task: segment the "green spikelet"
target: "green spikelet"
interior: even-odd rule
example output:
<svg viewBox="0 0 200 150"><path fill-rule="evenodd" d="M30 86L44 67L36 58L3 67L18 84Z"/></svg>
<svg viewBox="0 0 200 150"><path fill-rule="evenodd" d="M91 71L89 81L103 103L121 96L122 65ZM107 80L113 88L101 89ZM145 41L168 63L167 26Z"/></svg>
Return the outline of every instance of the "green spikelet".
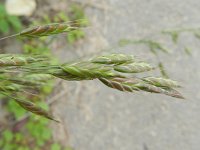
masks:
<svg viewBox="0 0 200 150"><path fill-rule="evenodd" d="M21 55L16 55L18 54L15 55L9 54L5 56L3 55L5 54L0 54L0 64L1 68L3 66L20 66L25 65L31 63L39 62L41 61L45 61L49 59L45 56L41 56L37 55L33 56ZM2 55L4 56L1 56Z"/></svg>
<svg viewBox="0 0 200 150"><path fill-rule="evenodd" d="M160 78L152 77L145 77L147 78L143 78L142 80L156 86L163 87L170 87L171 88L176 87L180 87L177 82L169 79Z"/></svg>
<svg viewBox="0 0 200 150"><path fill-rule="evenodd" d="M22 57L14 57L10 56L12 57L6 57L0 58L0 66L19 66L27 64L26 58Z"/></svg>
<svg viewBox="0 0 200 150"><path fill-rule="evenodd" d="M134 57L133 55L117 54L113 54L109 55L99 56L97 57L92 59L91 62L95 63L108 64L120 64L128 62L130 62L134 61Z"/></svg>
<svg viewBox="0 0 200 150"><path fill-rule="evenodd" d="M54 68L53 72L52 70L50 74L58 78L59 78L70 81L75 80L76 81L80 80L84 80L84 79L70 74L66 72L62 69L59 69L55 70Z"/></svg>
<svg viewBox="0 0 200 150"><path fill-rule="evenodd" d="M133 63L127 64L123 64L114 66L114 70L125 73L137 73L149 71L155 68L152 67L152 66L146 63L142 62L135 62Z"/></svg>
<svg viewBox="0 0 200 150"><path fill-rule="evenodd" d="M71 64L63 64L60 68L59 66L56 68L48 70L48 73L55 77L70 81L77 81L81 80L94 79L90 77L86 77L83 73L85 73L79 69L76 69L73 65L73 67L69 65Z"/></svg>
<svg viewBox="0 0 200 150"><path fill-rule="evenodd" d="M118 75L112 72L112 68L111 66L107 66L99 64L97 64L86 62L81 62L79 63L71 64L67 64L62 66L62 69L69 74L70 74L77 77L85 80L89 80L102 77L106 77L105 78L117 76Z"/></svg>

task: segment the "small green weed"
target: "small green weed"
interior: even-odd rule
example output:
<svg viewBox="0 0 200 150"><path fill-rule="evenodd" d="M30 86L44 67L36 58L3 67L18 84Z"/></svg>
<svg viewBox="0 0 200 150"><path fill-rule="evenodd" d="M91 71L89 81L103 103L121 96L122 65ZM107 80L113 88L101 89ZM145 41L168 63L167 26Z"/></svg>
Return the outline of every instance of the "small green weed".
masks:
<svg viewBox="0 0 200 150"><path fill-rule="evenodd" d="M18 17L7 14L6 10L4 5L0 3L0 32L4 34L6 34L10 32L12 30L14 30L14 32L17 32L21 30L22 26L20 19Z"/></svg>

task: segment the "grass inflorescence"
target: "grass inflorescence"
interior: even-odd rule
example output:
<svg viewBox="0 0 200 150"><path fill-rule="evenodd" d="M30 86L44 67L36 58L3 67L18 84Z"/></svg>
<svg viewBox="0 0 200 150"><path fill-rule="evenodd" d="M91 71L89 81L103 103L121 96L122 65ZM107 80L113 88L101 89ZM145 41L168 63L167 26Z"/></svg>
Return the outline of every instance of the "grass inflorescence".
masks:
<svg viewBox="0 0 200 150"><path fill-rule="evenodd" d="M13 95L17 96L19 93L26 92L31 93L33 89L41 88L49 79L55 77L70 81L91 80L97 79L105 85L111 88L119 90L125 92L129 92L142 91L167 95L169 96L183 99L183 97L178 91L174 89L180 87L177 82L172 80L159 77L136 77L137 73L141 73L153 70L155 67L151 66L149 63L136 59L136 57L132 55L122 54L111 54L99 56L87 60L81 61L77 61L68 63L60 64L52 64L49 57L42 55L9 54L0 54L0 71L1 75L0 92L13 98L20 106L29 111L33 113L47 118L52 120L56 120L49 112L38 106L35 103L28 100L18 98L14 98ZM52 24L41 26L31 28L23 31L18 34L19 36L23 36L28 38L46 36L67 32L78 29L80 27L78 22L74 22ZM152 49L160 49L165 52L168 51L157 43L150 41L142 40L144 41L134 41L134 43L148 43Z"/></svg>
<svg viewBox="0 0 200 150"><path fill-rule="evenodd" d="M87 20L85 19L79 19L79 20L63 22L59 23L52 23L44 25L30 27L30 28L25 29L18 33L13 35L11 35L7 37L1 38L0 40L4 40L8 38L19 36L19 37L34 38L38 38L40 37L53 35L63 33L72 33L70 32L75 31L83 27L85 23L86 24L87 24Z"/></svg>

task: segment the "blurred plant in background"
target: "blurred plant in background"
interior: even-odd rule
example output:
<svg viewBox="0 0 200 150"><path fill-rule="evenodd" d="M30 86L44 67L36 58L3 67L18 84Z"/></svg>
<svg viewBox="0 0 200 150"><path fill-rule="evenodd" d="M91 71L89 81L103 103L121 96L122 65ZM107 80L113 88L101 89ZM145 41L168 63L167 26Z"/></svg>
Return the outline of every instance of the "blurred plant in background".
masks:
<svg viewBox="0 0 200 150"><path fill-rule="evenodd" d="M29 113L18 105L13 99L4 95L0 95L3 100L3 104L5 109L9 111L8 117L8 121L2 129L0 129L0 137L1 135L0 144L0 149L11 150L41 150L39 149L48 150L62 150L60 149L68 150L72 150L72 148L68 147L65 148L58 143L54 142L52 138L52 132L49 126L49 120L41 119L37 116L30 116ZM57 22L57 23L83 19L87 20L85 16L84 11L82 7L74 4L70 7L70 11L68 13L61 11L56 13L57 15L52 16L48 14L43 15L37 20L39 21L30 22L29 26L32 26L40 24L47 24L53 22ZM50 56L52 62L58 61L51 57L51 50L49 46L55 39L55 37L44 37L36 39L27 39L19 38L25 43L22 47L22 53L31 54L44 54ZM14 32L19 32L23 27L23 21L21 21L19 17L7 14L4 4L0 3L0 31L4 36L10 34ZM52 92L54 85L54 79L52 78L45 84L41 88L33 91L36 94L24 93L20 95L22 99L28 99L33 102L36 102L38 105L48 111L48 104L45 102L48 95ZM74 44L78 40L84 37L84 32L80 29L70 33L66 35L66 41L70 44Z"/></svg>
<svg viewBox="0 0 200 150"><path fill-rule="evenodd" d="M10 33L13 29L13 32L17 32L21 30L22 29L22 25L20 19L16 16L11 15L7 14L4 4L0 3L0 32L4 34L4 35Z"/></svg>

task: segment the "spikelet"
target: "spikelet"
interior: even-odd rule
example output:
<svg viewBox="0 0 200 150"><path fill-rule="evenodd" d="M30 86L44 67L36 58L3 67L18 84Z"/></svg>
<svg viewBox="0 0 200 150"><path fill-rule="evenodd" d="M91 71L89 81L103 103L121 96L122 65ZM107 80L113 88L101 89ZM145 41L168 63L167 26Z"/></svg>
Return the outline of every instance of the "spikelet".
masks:
<svg viewBox="0 0 200 150"><path fill-rule="evenodd" d="M152 77L145 77L147 78L143 78L142 80L147 82L153 85L161 87L168 87L172 88L176 87L180 87L177 82L169 79L160 78Z"/></svg>
<svg viewBox="0 0 200 150"><path fill-rule="evenodd" d="M109 87L115 89L125 92L129 92L138 91L139 89L131 87L130 85L123 82L125 80L121 78L122 79L118 78L110 79L103 78L99 78L100 81Z"/></svg>
<svg viewBox="0 0 200 150"><path fill-rule="evenodd" d="M66 22L64 23L54 23L45 25L37 26L30 28L26 29L19 33L20 36L33 37L38 37L47 36L51 35L56 34L67 32L69 32L75 30L79 28L80 23L76 22Z"/></svg>
<svg viewBox="0 0 200 150"><path fill-rule="evenodd" d="M70 81L75 81L84 80L84 78L77 76L71 74L67 72L60 68L61 69L58 69L50 70L49 74L51 74L51 75L56 77L59 78Z"/></svg>
<svg viewBox="0 0 200 150"><path fill-rule="evenodd" d="M165 94L169 96L181 99L185 99L182 95L181 93L174 89L170 88L162 88L165 89Z"/></svg>
<svg viewBox="0 0 200 150"><path fill-rule="evenodd" d="M27 62L25 58L23 57L14 57L10 56L12 57L4 57L0 58L0 66L19 66L27 64Z"/></svg>
<svg viewBox="0 0 200 150"><path fill-rule="evenodd" d="M117 54L111 54L109 55L99 56L95 58L94 58L90 61L94 63L109 64L120 64L134 61L134 57L133 55Z"/></svg>
<svg viewBox="0 0 200 150"><path fill-rule="evenodd" d="M1 56L3 54L0 54L0 62L0 66L20 66L25 65L31 63L39 62L42 61L46 61L47 59L47 57L45 56L40 56L38 55L34 56L20 55L14 55L10 54L4 57L5 56Z"/></svg>
<svg viewBox="0 0 200 150"><path fill-rule="evenodd" d="M48 119L53 120L57 122L60 122L56 120L55 120L53 116L48 112L42 108L38 106L31 102L19 99L15 99L17 98L13 99L22 107L28 111L29 111L37 115L42 116Z"/></svg>
<svg viewBox="0 0 200 150"><path fill-rule="evenodd" d="M125 73L137 73L149 71L155 68L152 67L152 66L146 63L142 62L132 62L134 63L124 64L114 66L114 70Z"/></svg>
<svg viewBox="0 0 200 150"><path fill-rule="evenodd" d="M89 80L102 77L108 78L109 77L117 76L117 74L116 74L111 71L112 69L112 67L100 64L91 63L87 62L79 62L81 63L67 64L62 66L62 69L66 72L74 76L76 76L85 80Z"/></svg>

